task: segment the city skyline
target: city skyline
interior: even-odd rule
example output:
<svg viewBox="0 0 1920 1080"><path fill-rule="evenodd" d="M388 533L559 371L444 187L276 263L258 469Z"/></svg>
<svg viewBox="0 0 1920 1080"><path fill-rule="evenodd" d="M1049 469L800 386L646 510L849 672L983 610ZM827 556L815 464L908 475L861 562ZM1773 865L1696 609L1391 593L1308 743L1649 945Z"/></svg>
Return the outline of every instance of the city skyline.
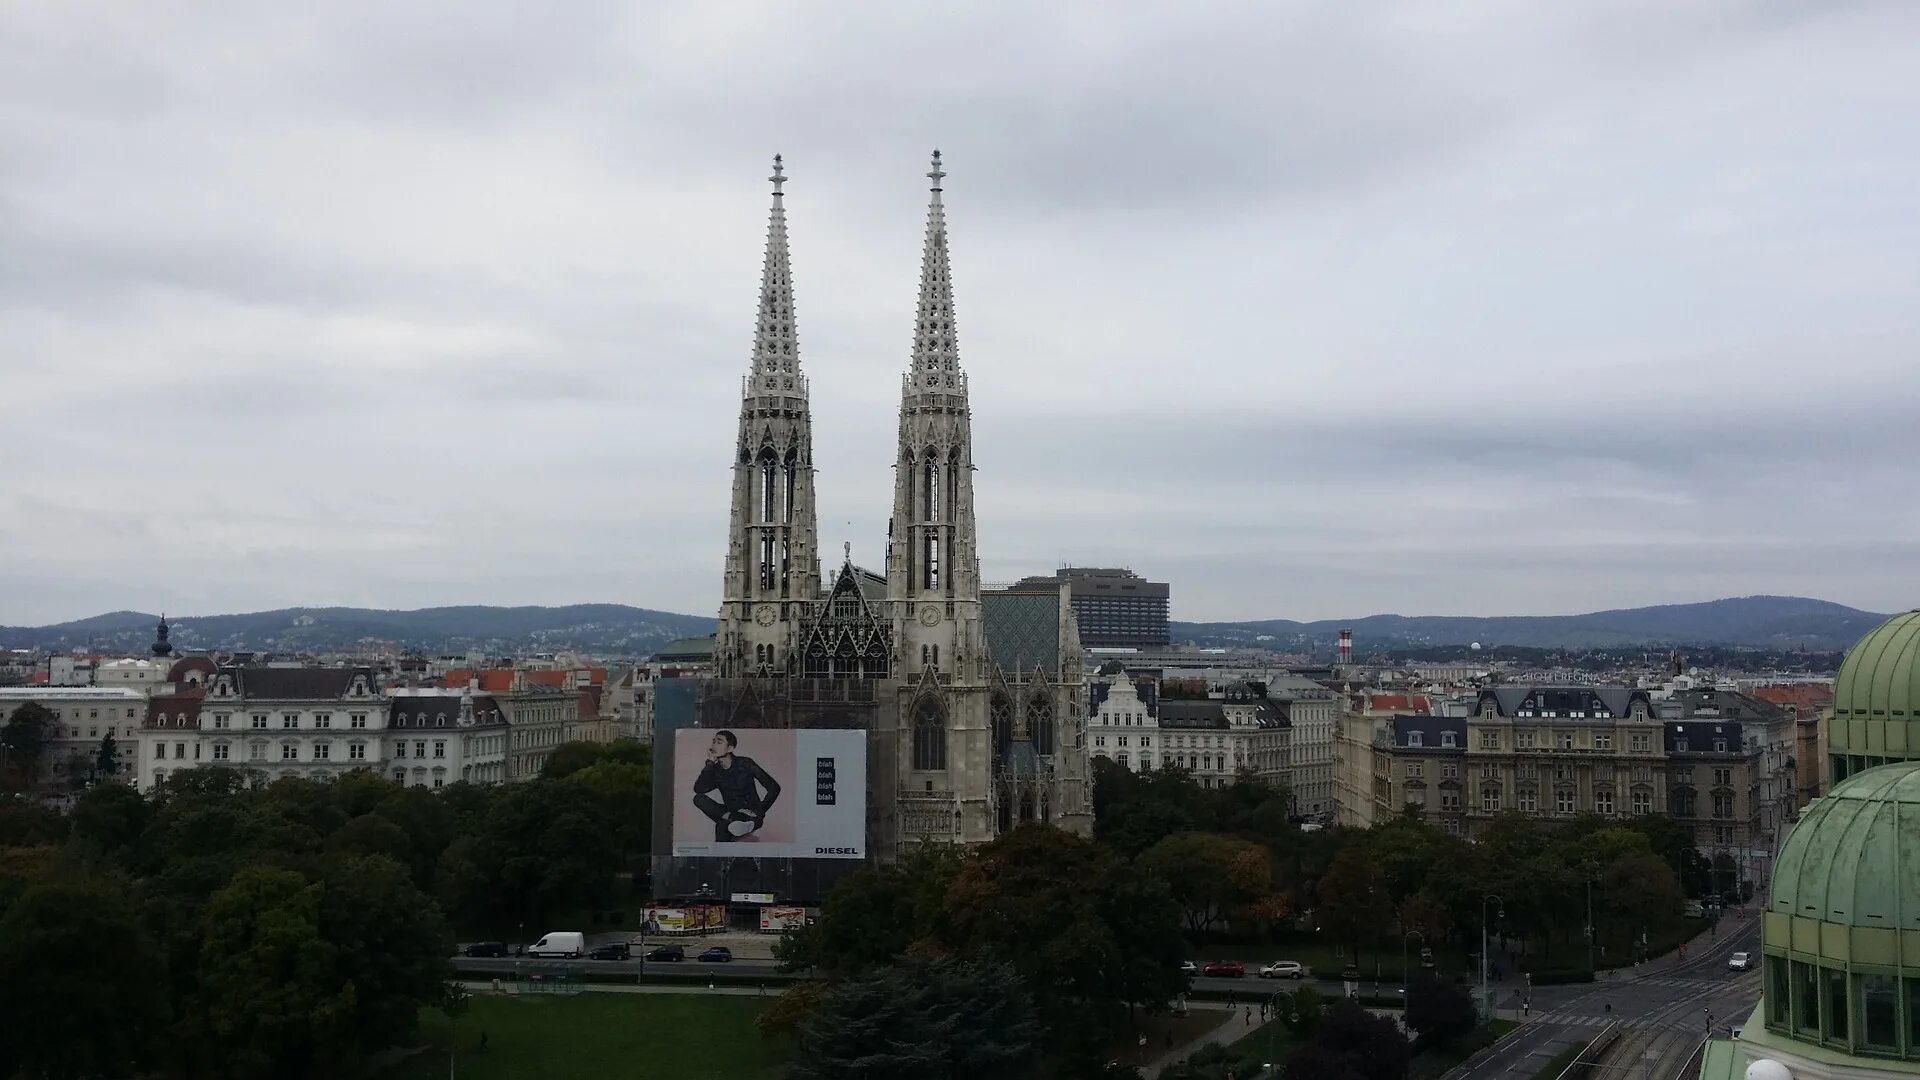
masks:
<svg viewBox="0 0 1920 1080"><path fill-rule="evenodd" d="M1906 206L1920 98L1898 64L1920 12L1863 3L1802 12L1641 10L1613 17L1515 7L1496 18L1277 10L1242 28L1219 12L1173 21L950 13L906 23L868 16L821 29L798 7L649 20L608 6L522 23L504 5L429 31L404 13L332 8L293 28L263 16L15 14L0 44L0 130L18 152L0 175L0 340L10 412L0 449L18 468L0 495L0 624L45 624L121 608L235 612L291 606L615 602L697 614L718 606L736 379L749 355L769 155L786 153L798 337L813 386L822 549L879 565L899 377L911 342L926 150L946 151L960 337L972 379L984 578L1002 581L1072 563L1128 566L1171 584L1180 620L1347 617L1369 612L1559 614L1759 593L1814 596L1877 612L1912 606L1886 589L1920 570L1920 481L1913 473L1920 250ZM988 47L1017 27L1022 58L1058 61L995 67ZM1843 526L1864 502L1873 528Z"/></svg>

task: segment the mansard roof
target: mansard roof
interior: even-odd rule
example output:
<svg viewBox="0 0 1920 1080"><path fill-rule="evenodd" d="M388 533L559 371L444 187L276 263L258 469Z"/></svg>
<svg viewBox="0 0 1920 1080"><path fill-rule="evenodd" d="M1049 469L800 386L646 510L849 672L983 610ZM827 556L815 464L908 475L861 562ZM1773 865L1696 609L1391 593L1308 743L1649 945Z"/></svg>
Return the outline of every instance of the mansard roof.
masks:
<svg viewBox="0 0 1920 1080"><path fill-rule="evenodd" d="M1523 711L1531 711L1535 718L1551 711L1554 720L1591 719L1596 702L1616 718L1627 716L1634 700L1646 704L1652 713L1650 698L1645 691L1622 686L1578 685L1541 685L1537 686L1507 686L1482 689L1479 693L1475 712L1482 712L1490 700L1497 705L1499 716L1510 718L1517 717ZM1531 700L1534 708L1528 710L1525 705ZM1578 712L1585 716L1570 717L1570 713Z"/></svg>
<svg viewBox="0 0 1920 1080"><path fill-rule="evenodd" d="M344 698L356 676L366 678L370 689L374 686L370 669L365 667L320 668L229 667L221 669L220 676L232 675L235 693L246 698L276 700L330 700Z"/></svg>

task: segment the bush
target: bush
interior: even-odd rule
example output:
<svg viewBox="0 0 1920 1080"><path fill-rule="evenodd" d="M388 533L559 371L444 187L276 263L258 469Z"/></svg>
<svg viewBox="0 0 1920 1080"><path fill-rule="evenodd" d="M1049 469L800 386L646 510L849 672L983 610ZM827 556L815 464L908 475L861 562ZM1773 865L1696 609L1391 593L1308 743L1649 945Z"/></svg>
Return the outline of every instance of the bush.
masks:
<svg viewBox="0 0 1920 1080"><path fill-rule="evenodd" d="M1594 972L1586 969L1544 969L1530 972L1533 985L1557 985L1581 983L1590 983L1594 981Z"/></svg>

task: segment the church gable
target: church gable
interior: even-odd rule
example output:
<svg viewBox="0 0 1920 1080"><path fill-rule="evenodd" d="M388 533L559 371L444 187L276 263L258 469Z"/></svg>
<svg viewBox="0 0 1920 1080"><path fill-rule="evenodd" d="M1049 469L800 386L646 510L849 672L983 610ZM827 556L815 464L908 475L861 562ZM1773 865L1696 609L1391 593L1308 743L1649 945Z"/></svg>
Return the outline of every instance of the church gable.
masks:
<svg viewBox="0 0 1920 1080"><path fill-rule="evenodd" d="M813 617L803 624L799 651L803 675L810 678L850 678L871 680L888 678L891 674L892 628L881 620L863 592L861 575L848 561L843 567L827 597L817 605Z"/></svg>

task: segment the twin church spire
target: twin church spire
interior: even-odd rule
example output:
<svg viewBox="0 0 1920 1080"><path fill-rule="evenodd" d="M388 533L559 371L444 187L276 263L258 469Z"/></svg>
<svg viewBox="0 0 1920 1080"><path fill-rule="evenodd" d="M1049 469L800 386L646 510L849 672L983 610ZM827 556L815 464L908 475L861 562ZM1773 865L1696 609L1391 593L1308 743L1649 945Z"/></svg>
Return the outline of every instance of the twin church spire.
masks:
<svg viewBox="0 0 1920 1080"><path fill-rule="evenodd" d="M791 652L800 624L821 594L808 383L800 363L784 196L784 161L776 155L770 180L773 188L751 366L745 381L734 470L733 507L716 660L722 675L774 674L796 670ZM887 548L888 597L903 674L917 670L920 656L937 669L964 651L954 605L962 604L961 622L971 623L978 605L972 522L971 448L965 379L958 360L940 155L934 151L912 355L903 383L899 453L894 460L896 492ZM929 640L916 656L908 641L933 636L944 649ZM943 608L920 610L915 601L942 600Z"/></svg>

